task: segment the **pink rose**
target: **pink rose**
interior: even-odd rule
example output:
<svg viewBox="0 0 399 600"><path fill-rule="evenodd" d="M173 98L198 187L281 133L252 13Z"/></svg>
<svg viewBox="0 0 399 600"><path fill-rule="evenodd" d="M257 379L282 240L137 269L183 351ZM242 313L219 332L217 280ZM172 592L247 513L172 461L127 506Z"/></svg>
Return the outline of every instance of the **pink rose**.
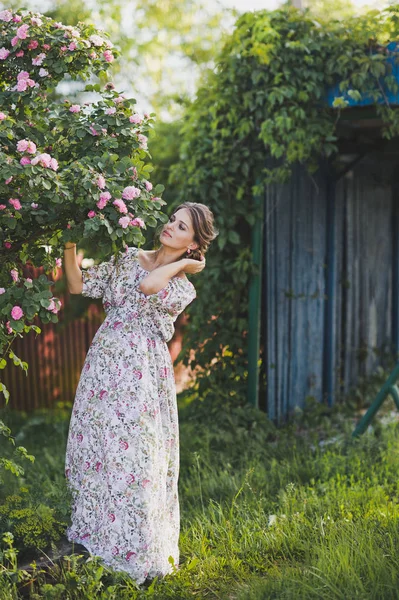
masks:
<svg viewBox="0 0 399 600"><path fill-rule="evenodd" d="M101 192L100 196L100 200L108 202L111 198L111 196L110 192L106 191L107 192Z"/></svg>
<svg viewBox="0 0 399 600"><path fill-rule="evenodd" d="M14 176L12 176L8 178L5 182L6 185L10 183L12 181L13 177Z"/></svg>
<svg viewBox="0 0 399 600"><path fill-rule="evenodd" d="M128 210L124 202L120 199L115 199L117 200L114 200L113 204L116 206L120 213L126 214L128 211Z"/></svg>
<svg viewBox="0 0 399 600"><path fill-rule="evenodd" d="M77 48L77 44L75 42L71 42L68 47L69 50L72 51L76 50Z"/></svg>
<svg viewBox="0 0 399 600"><path fill-rule="evenodd" d="M17 270L16 269L12 269L10 272L12 278L14 282L18 281L19 279L19 275Z"/></svg>
<svg viewBox="0 0 399 600"><path fill-rule="evenodd" d="M3 9L0 13L0 20L5 22L9 22L12 18L12 12L8 9L4 10Z"/></svg>
<svg viewBox="0 0 399 600"><path fill-rule="evenodd" d="M91 132L93 136L98 136L98 133L92 125L90 127L90 132Z"/></svg>
<svg viewBox="0 0 399 600"><path fill-rule="evenodd" d="M14 21L12 22L20 22L22 19L23 18L19 15L15 15L12 20Z"/></svg>
<svg viewBox="0 0 399 600"><path fill-rule="evenodd" d="M96 215L95 211L91 210L89 211L87 216L90 218L92 218L96 216Z"/></svg>
<svg viewBox="0 0 399 600"><path fill-rule="evenodd" d="M22 79L28 79L29 77L29 73L26 71L22 71L17 75L17 79L18 81Z"/></svg>
<svg viewBox="0 0 399 600"><path fill-rule="evenodd" d="M106 62L110 63L114 61L114 57L111 51L110 50L106 50L103 52L103 56Z"/></svg>
<svg viewBox="0 0 399 600"><path fill-rule="evenodd" d="M25 281L29 283L32 283L32 278L27 277Z"/></svg>
<svg viewBox="0 0 399 600"><path fill-rule="evenodd" d="M13 246L12 245L10 242L6 241L5 243L4 241L4 246L8 249L9 249Z"/></svg>
<svg viewBox="0 0 399 600"><path fill-rule="evenodd" d="M147 143L148 139L147 136L146 136L142 134L138 134L138 136L137 136L140 143L140 147L145 150L147 150Z"/></svg>
<svg viewBox="0 0 399 600"><path fill-rule="evenodd" d="M28 146L28 140L24 139L22 140L20 140L17 144L17 150L20 152L24 152L27 150Z"/></svg>
<svg viewBox="0 0 399 600"><path fill-rule="evenodd" d="M141 218L136 218L131 221L132 226L136 226L141 228L144 227L145 223L144 222Z"/></svg>
<svg viewBox="0 0 399 600"><path fill-rule="evenodd" d="M106 206L107 202L105 199L101 199L101 198L97 201L96 205L100 210L104 208Z"/></svg>
<svg viewBox="0 0 399 600"><path fill-rule="evenodd" d="M42 47L42 49L46 50L46 51L50 50L51 46L48 44L43 44Z"/></svg>
<svg viewBox="0 0 399 600"><path fill-rule="evenodd" d="M4 294L6 290L4 289L6 288L0 288L0 295Z"/></svg>
<svg viewBox="0 0 399 600"><path fill-rule="evenodd" d="M153 187L152 183L148 181L145 181L145 186L147 191L151 191Z"/></svg>
<svg viewBox="0 0 399 600"><path fill-rule="evenodd" d="M128 186L126 187L125 187L122 193L122 198L126 199L127 200L131 200L136 198L141 194L140 189L134 186Z"/></svg>
<svg viewBox="0 0 399 600"><path fill-rule="evenodd" d="M17 91L22 92L26 90L28 86L27 81L26 79L21 79L21 80L17 82Z"/></svg>
<svg viewBox="0 0 399 600"><path fill-rule="evenodd" d="M2 204L0 204L0 210L3 210L7 208L6 205Z"/></svg>
<svg viewBox="0 0 399 600"><path fill-rule="evenodd" d="M25 156L20 159L20 164L23 166L30 164L31 164L31 159L28 157Z"/></svg>
<svg viewBox="0 0 399 600"><path fill-rule="evenodd" d="M62 260L61 258L57 258L55 262L56 263L56 267L60 268L62 265Z"/></svg>
<svg viewBox="0 0 399 600"><path fill-rule="evenodd" d="M19 199L16 199L10 198L8 202L13 206L15 210L20 210L22 207L20 203Z"/></svg>
<svg viewBox="0 0 399 600"><path fill-rule="evenodd" d="M22 39L26 39L28 33L29 27L30 26L26 24L22 24L17 30L17 37L22 40Z"/></svg>
<svg viewBox="0 0 399 600"><path fill-rule="evenodd" d="M31 204L31 208L36 209L38 208L38 204L33 202Z"/></svg>
<svg viewBox="0 0 399 600"><path fill-rule="evenodd" d="M11 311L11 317L15 320L17 320L21 318L24 314L21 308L22 307L16 306L13 307Z"/></svg>
<svg viewBox="0 0 399 600"><path fill-rule="evenodd" d="M129 226L130 222L130 218L127 216L123 216L125 217L121 217L118 221L119 225L124 229L125 229Z"/></svg>
<svg viewBox="0 0 399 600"><path fill-rule="evenodd" d="M6 119L6 115L2 112L0 112L0 120L4 120Z"/></svg>
<svg viewBox="0 0 399 600"><path fill-rule="evenodd" d="M139 114L133 114L135 115L131 115L129 118L130 123L140 124L142 121L142 119Z"/></svg>
<svg viewBox="0 0 399 600"><path fill-rule="evenodd" d="M46 57L46 54L44 53L40 53L38 56L33 59L32 60L32 64L35 66L41 66L43 61Z"/></svg>
<svg viewBox="0 0 399 600"><path fill-rule="evenodd" d="M32 50L37 48L39 44L37 40L31 40L28 45L28 49Z"/></svg>
<svg viewBox="0 0 399 600"><path fill-rule="evenodd" d="M95 183L100 189L104 189L106 187L106 183L105 178L101 175L99 175Z"/></svg>
<svg viewBox="0 0 399 600"><path fill-rule="evenodd" d="M70 112L75 113L76 113L80 112L81 108L79 104L73 104L75 105L71 105L71 107L69 109Z"/></svg>
<svg viewBox="0 0 399 600"><path fill-rule="evenodd" d="M16 54L16 57L22 57L24 56L24 52L23 50L19 50Z"/></svg>
<svg viewBox="0 0 399 600"><path fill-rule="evenodd" d="M8 50L4 47L3 46L0 50L0 60L6 60L10 53L10 51Z"/></svg>
<svg viewBox="0 0 399 600"><path fill-rule="evenodd" d="M50 163L50 168L55 171L58 170L59 164L58 166L58 162L55 158L51 158Z"/></svg>
<svg viewBox="0 0 399 600"><path fill-rule="evenodd" d="M105 112L105 114L110 115L112 115L116 113L116 109L115 107L112 107L108 108Z"/></svg>
<svg viewBox="0 0 399 600"><path fill-rule="evenodd" d="M14 47L18 44L19 40L18 36L16 36L11 39L11 45Z"/></svg>
<svg viewBox="0 0 399 600"><path fill-rule="evenodd" d="M13 330L10 325L10 321L7 321L5 325L6 325L7 331L10 334L14 333L13 332Z"/></svg>

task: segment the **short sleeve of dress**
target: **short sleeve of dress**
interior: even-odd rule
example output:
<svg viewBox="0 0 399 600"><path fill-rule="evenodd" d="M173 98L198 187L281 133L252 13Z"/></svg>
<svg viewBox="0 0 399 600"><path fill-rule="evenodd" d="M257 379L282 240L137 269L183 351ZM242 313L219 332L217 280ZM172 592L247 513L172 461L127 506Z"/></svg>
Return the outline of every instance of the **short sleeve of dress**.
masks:
<svg viewBox="0 0 399 600"><path fill-rule="evenodd" d="M105 261L101 263L82 270L82 283L83 281L82 295L93 298L102 298L105 291L115 263L115 257L113 256L109 261Z"/></svg>
<svg viewBox="0 0 399 600"><path fill-rule="evenodd" d="M142 297L146 298L149 303L164 309L168 312L169 315L175 319L196 297L196 291L194 286L188 279L179 277L173 277L164 288L153 294L146 295L141 291L139 287L137 288Z"/></svg>

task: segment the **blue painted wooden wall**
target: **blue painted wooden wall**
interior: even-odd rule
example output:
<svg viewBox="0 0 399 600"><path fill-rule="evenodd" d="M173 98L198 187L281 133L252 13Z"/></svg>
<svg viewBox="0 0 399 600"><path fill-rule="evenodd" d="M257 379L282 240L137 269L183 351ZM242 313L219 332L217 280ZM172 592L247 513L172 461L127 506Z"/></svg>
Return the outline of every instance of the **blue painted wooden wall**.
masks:
<svg viewBox="0 0 399 600"><path fill-rule="evenodd" d="M392 348L394 313L392 303L394 270L397 266L397 258L394 254L396 230L395 226L392 184L394 165L389 166L383 156L370 155L338 182L335 195L335 229L334 233L335 271L332 296L334 313L332 328L327 332L324 319L327 266L326 250L327 230L327 197L326 180L321 173L312 178L298 168L289 184L270 187L265 198L265 213L262 315L262 342L266 385L259 403L266 407L270 418L280 421L293 410L304 405L307 395L325 402L323 378L323 359L328 336L333 336L333 355L332 360L334 397L348 393L361 376L371 374L382 361L374 349ZM364 360L359 360L363 350L367 350Z"/></svg>

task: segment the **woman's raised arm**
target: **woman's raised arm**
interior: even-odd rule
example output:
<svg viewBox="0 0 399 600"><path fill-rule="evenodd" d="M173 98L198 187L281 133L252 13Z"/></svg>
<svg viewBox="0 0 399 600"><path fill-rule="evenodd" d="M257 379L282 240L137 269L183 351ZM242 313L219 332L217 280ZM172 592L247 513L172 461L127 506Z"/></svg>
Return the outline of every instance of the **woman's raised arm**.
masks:
<svg viewBox="0 0 399 600"><path fill-rule="evenodd" d="M76 254L76 245L71 242L66 242L64 248L64 269L67 282L68 289L71 294L80 294L83 289L82 272L79 267L77 263Z"/></svg>

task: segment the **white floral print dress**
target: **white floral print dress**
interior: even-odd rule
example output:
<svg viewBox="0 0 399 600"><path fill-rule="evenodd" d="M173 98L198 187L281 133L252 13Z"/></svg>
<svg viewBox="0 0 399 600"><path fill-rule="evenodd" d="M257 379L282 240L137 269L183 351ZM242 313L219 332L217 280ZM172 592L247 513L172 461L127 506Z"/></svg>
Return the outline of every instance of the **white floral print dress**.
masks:
<svg viewBox="0 0 399 600"><path fill-rule="evenodd" d="M104 564L118 571L125 571L139 584L150 578L172 573L171 557L178 568L180 517L178 491L179 461L179 437L175 382L172 362L167 344L174 332L174 320L196 296L195 286L185 277L175 276L157 293L147 296L138 288L140 281L149 273L138 263L136 247L129 247L116 264L114 259L83 270L83 296L102 298L106 317L96 333L86 356L77 389L70 421L65 463L66 482L73 499L71 522L66 531L68 540L82 544L93 554L101 557Z"/></svg>

